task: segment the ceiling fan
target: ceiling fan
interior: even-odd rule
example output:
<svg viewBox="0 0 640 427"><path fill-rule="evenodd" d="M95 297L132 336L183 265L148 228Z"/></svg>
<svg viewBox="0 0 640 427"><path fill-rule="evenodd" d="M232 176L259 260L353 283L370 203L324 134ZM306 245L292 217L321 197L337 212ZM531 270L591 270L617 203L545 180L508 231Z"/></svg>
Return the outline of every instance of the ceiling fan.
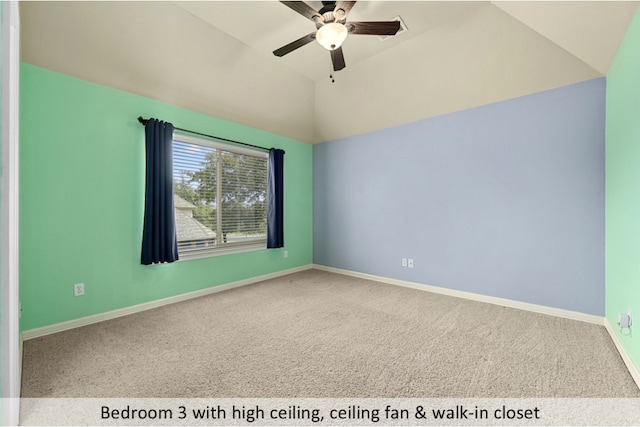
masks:
<svg viewBox="0 0 640 427"><path fill-rule="evenodd" d="M285 5L301 15L315 22L316 30L274 51L274 55L281 57L315 40L326 49L330 51L332 63L334 72L340 70L346 66L341 45L349 34L360 35L368 35L391 36L395 35L401 27L400 21L386 21L346 22L347 15L357 1L322 1L323 6L318 12L303 1L280 1Z"/></svg>

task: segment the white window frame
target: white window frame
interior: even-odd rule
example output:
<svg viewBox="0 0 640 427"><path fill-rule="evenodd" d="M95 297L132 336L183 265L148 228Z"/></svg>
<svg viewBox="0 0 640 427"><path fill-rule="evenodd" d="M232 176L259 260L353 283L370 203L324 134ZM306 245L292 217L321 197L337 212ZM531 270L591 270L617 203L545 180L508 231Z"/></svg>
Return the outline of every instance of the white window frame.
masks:
<svg viewBox="0 0 640 427"><path fill-rule="evenodd" d="M231 242L214 248L201 248L179 252L179 260L186 260L206 258L230 254L263 250L267 248L267 238L266 237L253 243L235 243ZM202 137L198 137L178 131L174 131L173 137L173 141L176 141L190 144L204 146L216 149L227 151L232 153L246 155L268 159L268 152L256 149L247 148L219 142L212 139Z"/></svg>

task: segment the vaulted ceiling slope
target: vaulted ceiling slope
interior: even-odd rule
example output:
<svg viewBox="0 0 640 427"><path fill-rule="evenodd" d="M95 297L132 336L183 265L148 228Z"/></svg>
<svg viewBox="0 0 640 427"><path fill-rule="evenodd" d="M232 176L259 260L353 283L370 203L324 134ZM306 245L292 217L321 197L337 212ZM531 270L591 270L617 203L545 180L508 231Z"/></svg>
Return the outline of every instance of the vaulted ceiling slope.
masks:
<svg viewBox="0 0 640 427"><path fill-rule="evenodd" d="M310 143L333 140L542 91L606 75L616 51L637 8L639 2L564 2L358 1L349 14L349 21L391 20L399 14L409 30L385 41L376 36L349 35L343 46L347 67L335 74L335 84L329 80L330 54L315 42L282 57L274 57L272 51L314 30L312 22L276 1L147 2L26 2L20 3L22 59L28 63L96 83L137 94ZM308 4L319 10L321 2L309 0Z"/></svg>

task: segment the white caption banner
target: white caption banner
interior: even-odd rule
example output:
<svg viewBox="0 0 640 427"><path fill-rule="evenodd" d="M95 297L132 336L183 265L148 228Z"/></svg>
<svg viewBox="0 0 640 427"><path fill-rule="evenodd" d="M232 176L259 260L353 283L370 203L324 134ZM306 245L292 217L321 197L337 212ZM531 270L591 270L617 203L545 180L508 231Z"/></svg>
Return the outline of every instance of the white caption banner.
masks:
<svg viewBox="0 0 640 427"><path fill-rule="evenodd" d="M640 399L550 398L501 399L465 398L406 398L192 398L93 398L81 399L75 398L21 399L21 425L45 425L54 426L85 425L100 426L169 425L173 426L208 425L248 426L271 425L322 426L345 425L363 426L382 425L422 426L437 425L528 425L532 426L549 425L617 425L640 425Z"/></svg>

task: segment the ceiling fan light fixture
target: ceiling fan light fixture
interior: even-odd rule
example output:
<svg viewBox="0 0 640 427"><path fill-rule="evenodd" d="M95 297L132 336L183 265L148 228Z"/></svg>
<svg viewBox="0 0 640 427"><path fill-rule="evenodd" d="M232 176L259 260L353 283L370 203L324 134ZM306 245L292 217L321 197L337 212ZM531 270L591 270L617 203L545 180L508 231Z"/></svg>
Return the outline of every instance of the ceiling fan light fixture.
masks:
<svg viewBox="0 0 640 427"><path fill-rule="evenodd" d="M327 50L334 50L340 47L347 37L348 31L345 25L335 22L324 25L317 30L316 37L317 42Z"/></svg>

